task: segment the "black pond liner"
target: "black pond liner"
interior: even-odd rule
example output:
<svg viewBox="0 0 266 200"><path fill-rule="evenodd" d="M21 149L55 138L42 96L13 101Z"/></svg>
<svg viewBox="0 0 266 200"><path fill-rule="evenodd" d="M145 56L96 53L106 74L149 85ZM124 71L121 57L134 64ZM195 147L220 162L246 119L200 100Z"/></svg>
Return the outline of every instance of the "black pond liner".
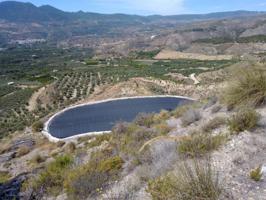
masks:
<svg viewBox="0 0 266 200"><path fill-rule="evenodd" d="M87 133L95 132L99 132L110 131L116 122L122 121L129 122L133 121L136 116L140 113L158 113L162 110L168 110L170 111L181 105L191 102L192 100L184 98L174 97L169 97L148 97L138 98L120 99L103 102L98 103L79 106L68 109L53 117L49 122L47 126L47 132L54 137L59 139L63 139L74 136Z"/></svg>

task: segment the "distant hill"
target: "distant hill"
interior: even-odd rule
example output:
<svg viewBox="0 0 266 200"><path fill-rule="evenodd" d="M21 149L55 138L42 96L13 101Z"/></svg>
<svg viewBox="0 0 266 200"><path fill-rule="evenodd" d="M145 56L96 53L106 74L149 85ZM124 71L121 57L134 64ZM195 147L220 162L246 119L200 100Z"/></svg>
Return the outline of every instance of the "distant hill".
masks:
<svg viewBox="0 0 266 200"><path fill-rule="evenodd" d="M48 5L38 7L30 3L26 3L13 1L5 1L0 3L0 19L2 19L13 22L38 22L61 21L65 21L81 19L86 20L102 20L111 21L109 20L118 21L140 21L144 22L148 21L165 20L190 21L197 20L218 19L222 19L238 17L249 16L254 16L262 14L265 14L265 12L241 11L223 12L219 13L182 15L164 16L158 15L146 16L148 17L134 15L118 14L109 14L111 15L83 12L65 12Z"/></svg>
<svg viewBox="0 0 266 200"><path fill-rule="evenodd" d="M24 3L12 1L5 1L0 3L0 19L3 19L14 22L28 22L35 21L40 22L45 21L68 20L69 18L69 14L60 10L57 9L50 6L45 6L37 7L34 5L30 3Z"/></svg>

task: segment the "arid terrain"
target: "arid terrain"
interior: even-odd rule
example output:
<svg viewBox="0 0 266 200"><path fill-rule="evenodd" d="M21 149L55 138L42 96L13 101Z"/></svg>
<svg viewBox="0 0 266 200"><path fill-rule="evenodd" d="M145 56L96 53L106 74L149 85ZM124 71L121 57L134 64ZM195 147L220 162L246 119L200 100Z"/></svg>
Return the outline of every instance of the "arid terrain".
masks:
<svg viewBox="0 0 266 200"><path fill-rule="evenodd" d="M70 199L133 200L266 200L266 31L266 12L237 11L199 15L153 16L144 16L117 14L110 15L84 12L65 12L49 6L36 6L30 3L12 2L0 2L0 199L19 199L66 200ZM44 125L51 116L71 106L103 100L124 97L151 96L168 95L189 97L196 100L172 110L163 110L159 113L141 113L131 122L117 122L109 134L92 135L71 139L63 139L57 142L50 141L43 133Z"/></svg>

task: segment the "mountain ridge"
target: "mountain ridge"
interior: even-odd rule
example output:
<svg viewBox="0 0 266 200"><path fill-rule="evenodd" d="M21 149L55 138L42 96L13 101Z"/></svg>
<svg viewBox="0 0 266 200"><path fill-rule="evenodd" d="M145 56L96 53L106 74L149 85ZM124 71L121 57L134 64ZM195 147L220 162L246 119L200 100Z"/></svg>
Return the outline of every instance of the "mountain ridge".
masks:
<svg viewBox="0 0 266 200"><path fill-rule="evenodd" d="M98 18L103 19L111 17L119 19L124 18L123 20L138 20L142 21L164 20L189 21L197 20L220 19L234 18L248 16L255 16L263 14L266 14L266 12L262 11L250 11L242 10L221 12L217 12L202 14L192 14L170 15L166 16L160 15L152 15L146 16L126 14L121 13L107 14L80 11L76 12L66 12L49 5L44 5L38 7L31 3L26 3L14 1L4 1L0 3L0 19L1 19L13 22L38 22L61 21L65 21L81 19L92 19Z"/></svg>

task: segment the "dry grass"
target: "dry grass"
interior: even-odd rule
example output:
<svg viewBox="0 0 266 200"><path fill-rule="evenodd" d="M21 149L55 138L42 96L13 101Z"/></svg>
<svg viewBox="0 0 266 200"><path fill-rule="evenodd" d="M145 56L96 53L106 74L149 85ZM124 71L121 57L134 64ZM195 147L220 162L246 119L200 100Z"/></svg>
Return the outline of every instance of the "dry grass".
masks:
<svg viewBox="0 0 266 200"><path fill-rule="evenodd" d="M65 148L68 153L74 153L76 149L76 144L73 142L71 142L67 144Z"/></svg>
<svg viewBox="0 0 266 200"><path fill-rule="evenodd" d="M235 78L233 79L237 79L229 83L227 87L223 93L224 94L222 99L226 104L229 107L235 107L241 105L247 106L245 105L254 106L260 106L265 104L266 102L266 75L265 71L263 71L254 67L255 68L250 68L240 72L237 72L237 75L233 77Z"/></svg>
<svg viewBox="0 0 266 200"><path fill-rule="evenodd" d="M211 120L204 125L203 126L202 128L203 132L209 132L213 131L213 130L218 128L223 125L225 125L227 121L226 120L224 117L215 117L215 118Z"/></svg>
<svg viewBox="0 0 266 200"><path fill-rule="evenodd" d="M260 166L256 168L252 170L251 169L250 175L249 175L252 180L257 181L257 182L261 180L263 175L262 171L262 167Z"/></svg>
<svg viewBox="0 0 266 200"><path fill-rule="evenodd" d="M39 164L45 162L46 158L45 157L40 155L41 154L37 154L33 157L32 162L35 164Z"/></svg>
<svg viewBox="0 0 266 200"><path fill-rule="evenodd" d="M201 114L199 110L194 109L190 109L184 113L181 118L181 122L184 127L188 126L195 122L200 120L201 118Z"/></svg>
<svg viewBox="0 0 266 200"><path fill-rule="evenodd" d="M178 150L178 152L187 156L195 157L200 156L202 156L210 152L219 148L226 140L226 135L221 134L213 136L211 134L207 133L194 133L189 137L183 138L183 139L179 141Z"/></svg>
<svg viewBox="0 0 266 200"><path fill-rule="evenodd" d="M12 176L8 173L10 172L4 171L0 171L0 184L3 183L7 182L11 177Z"/></svg>
<svg viewBox="0 0 266 200"><path fill-rule="evenodd" d="M20 147L19 148L16 153L16 157L21 157L29 153L30 151L30 147L29 147L25 145L24 145Z"/></svg>
<svg viewBox="0 0 266 200"><path fill-rule="evenodd" d="M241 108L237 113L232 116L228 123L229 125L230 130L234 133L238 133L242 132L246 130L249 130L256 127L260 116L254 109L248 108Z"/></svg>
<svg viewBox="0 0 266 200"><path fill-rule="evenodd" d="M147 191L151 194L153 200L200 200L218 200L222 192L222 186L220 181L218 175L211 165L209 160L200 161L194 160L193 164L186 162L183 163L178 167L177 174L172 173L149 182Z"/></svg>

